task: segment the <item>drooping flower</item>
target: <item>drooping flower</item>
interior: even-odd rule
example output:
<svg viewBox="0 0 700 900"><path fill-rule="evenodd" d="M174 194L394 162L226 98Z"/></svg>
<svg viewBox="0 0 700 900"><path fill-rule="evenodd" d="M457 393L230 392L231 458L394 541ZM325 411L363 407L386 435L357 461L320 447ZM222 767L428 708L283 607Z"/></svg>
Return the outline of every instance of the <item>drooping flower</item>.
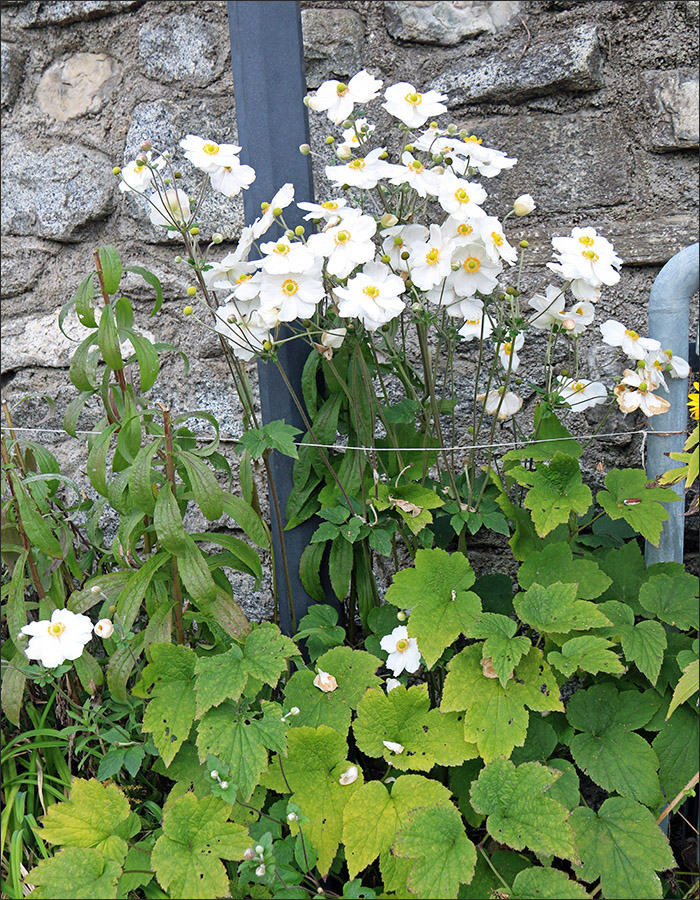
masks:
<svg viewBox="0 0 700 900"><path fill-rule="evenodd" d="M625 369L624 376L620 383L613 388L619 407L624 415L639 409L648 417L665 413L670 407L669 402L657 396L653 392L659 383L653 370L643 368L636 371Z"/></svg>
<svg viewBox="0 0 700 900"><path fill-rule="evenodd" d="M564 313L565 299L563 289L553 285L548 285L545 290L545 294L537 293L528 301L528 305L536 311L529 321L530 325L538 329L549 329L556 325L561 325L566 317Z"/></svg>
<svg viewBox="0 0 700 900"><path fill-rule="evenodd" d="M236 162L233 166L225 166L212 173L210 177L212 188L228 197L233 197L238 195L243 189L248 189L257 176L253 167Z"/></svg>
<svg viewBox="0 0 700 900"><path fill-rule="evenodd" d="M468 218L474 218L486 215L480 205L487 199L487 193L480 184L459 178L450 172L446 172L441 178L439 188L438 201L444 210L456 220L463 221Z"/></svg>
<svg viewBox="0 0 700 900"><path fill-rule="evenodd" d="M454 143L447 151L453 160L452 168L460 174L466 174L468 168L476 169L483 177L494 177L504 170L513 167L517 162L517 158L509 158L501 151L483 146L482 139L472 135ZM452 139L444 138L445 142Z"/></svg>
<svg viewBox="0 0 700 900"><path fill-rule="evenodd" d="M515 337L501 343L498 352L499 361L504 369L513 373L518 370L520 360L517 352L523 347L524 341L524 337L522 333L518 333Z"/></svg>
<svg viewBox="0 0 700 900"><path fill-rule="evenodd" d="M414 241L406 245L410 255L409 263L411 278L414 284L422 290L429 290L442 282L451 273L451 258L453 245L451 240L445 238L439 226L433 223L426 241Z"/></svg>
<svg viewBox="0 0 700 900"><path fill-rule="evenodd" d="M475 297L463 300L446 309L449 315L460 316L464 318L464 322L458 332L463 340L469 341L475 338L479 340L488 338L492 333L494 325L490 317L484 313L483 302Z"/></svg>
<svg viewBox="0 0 700 900"><path fill-rule="evenodd" d="M659 349L648 353L645 358L644 362L645 368L653 368L659 373L661 384L666 387L665 380L662 373L668 373L671 378L687 378L690 371L689 363L681 357L674 355L671 349L663 350Z"/></svg>
<svg viewBox="0 0 700 900"><path fill-rule="evenodd" d="M530 194L519 195L513 203L513 210L516 215L520 217L523 217L531 213L536 207L536 203Z"/></svg>
<svg viewBox="0 0 700 900"><path fill-rule="evenodd" d="M429 119L436 117L447 111L447 107L441 102L447 99L446 95L433 90L422 93L418 92L412 84L405 82L399 82L387 88L384 95L387 101L381 106L391 115L400 120L410 128L419 128Z"/></svg>
<svg viewBox="0 0 700 900"><path fill-rule="evenodd" d="M274 211L277 209L283 209L289 206L294 199L294 187L292 183L285 183L275 194L269 204L265 209L261 217L255 220L250 227L253 239L261 237L272 225L274 221Z"/></svg>
<svg viewBox="0 0 700 900"><path fill-rule="evenodd" d="M648 353L660 350L660 341L641 337L635 330L626 328L620 321L610 319L600 325L603 342L614 347L619 347L630 359L643 360Z"/></svg>
<svg viewBox="0 0 700 900"><path fill-rule="evenodd" d="M375 250L372 238L376 231L376 222L372 217L362 214L354 209L352 213L347 215L339 224L328 228L323 232L310 236L307 245L311 251L319 257L327 257L326 269L331 274L343 278L350 274L357 266L368 262L373 258Z"/></svg>
<svg viewBox="0 0 700 900"><path fill-rule="evenodd" d="M343 140L335 146L337 156L339 150L347 151L351 156L352 152L360 148L361 144L370 138L374 131L376 126L363 117L356 119L353 125L343 130Z"/></svg>
<svg viewBox="0 0 700 900"><path fill-rule="evenodd" d="M107 618L102 618L94 625L94 632L100 637L104 639L110 638L114 632L114 626L111 620Z"/></svg>
<svg viewBox="0 0 700 900"><path fill-rule="evenodd" d="M24 652L29 660L38 660L48 668L54 668L60 665L66 660L74 660L80 657L93 632L92 622L87 616L76 614L67 609L58 609L53 611L51 619L32 622L21 628L21 633L30 636L28 645Z"/></svg>
<svg viewBox="0 0 700 900"><path fill-rule="evenodd" d="M365 157L357 157L344 165L326 166L325 170L326 176L331 183L366 189L373 189L382 178L390 178L398 173L400 168L380 158L387 151L382 147L371 150Z"/></svg>
<svg viewBox="0 0 700 900"><path fill-rule="evenodd" d="M474 226L486 249L487 253L492 261L498 262L502 259L512 265L517 261L518 255L517 250L508 243L501 224L497 217L491 216L484 216L474 218Z"/></svg>
<svg viewBox="0 0 700 900"><path fill-rule="evenodd" d="M346 287L335 287L334 292L338 299L338 313L343 318L358 317L369 331L374 331L400 314L406 304L399 298L405 290L405 284L401 277L392 273L388 266L380 262L370 262L364 266L362 271L349 280Z"/></svg>
<svg viewBox="0 0 700 900"><path fill-rule="evenodd" d="M240 165L238 157L242 147L226 143L222 144L190 134L180 141L180 145L185 152L185 157L197 168L211 175L224 167L232 167Z"/></svg>
<svg viewBox="0 0 700 900"><path fill-rule="evenodd" d="M406 625L399 625L391 633L383 637L380 642L380 648L389 654L386 665L392 671L395 677L405 670L410 673L415 673L421 665L421 658L416 639L408 637L408 630Z"/></svg>
<svg viewBox="0 0 700 900"><path fill-rule="evenodd" d="M149 199L151 205L150 220L153 225L168 228L168 238L175 238L179 233L174 229L188 222L191 214L189 197L186 192L178 188L169 188L165 192L162 199L158 194L152 195Z"/></svg>
<svg viewBox="0 0 700 900"><path fill-rule="evenodd" d="M320 689L323 693L329 693L335 691L338 686L337 681L334 676L320 669L319 669L317 674L313 681L313 685Z"/></svg>
<svg viewBox="0 0 700 900"><path fill-rule="evenodd" d="M314 94L307 97L306 102L308 107L315 111L325 111L329 119L336 124L340 124L350 116L353 111L355 104L367 103L376 97L382 85L382 81L373 77L366 70L362 70L353 76L347 84L336 80L329 80L322 83Z"/></svg>
<svg viewBox="0 0 700 900"><path fill-rule="evenodd" d="M602 383L581 378L574 378L559 376L557 380L559 398L575 411L582 411L592 406L605 402L607 398L607 389Z"/></svg>
<svg viewBox="0 0 700 900"><path fill-rule="evenodd" d="M395 678L388 678L385 683L386 687L386 692L388 693L397 688L402 686L402 682Z"/></svg>
<svg viewBox="0 0 700 900"><path fill-rule="evenodd" d="M485 411L490 415L497 414L497 420L504 420L509 418L519 411L523 404L523 400L513 392L506 391L503 387L495 390L491 390L486 394L478 394L477 401L485 403Z"/></svg>
<svg viewBox="0 0 700 900"><path fill-rule="evenodd" d="M119 189L123 192L143 192L153 179L153 167L160 171L165 165L165 159L161 156L153 160L151 151L140 153L136 159L131 161L121 169Z"/></svg>

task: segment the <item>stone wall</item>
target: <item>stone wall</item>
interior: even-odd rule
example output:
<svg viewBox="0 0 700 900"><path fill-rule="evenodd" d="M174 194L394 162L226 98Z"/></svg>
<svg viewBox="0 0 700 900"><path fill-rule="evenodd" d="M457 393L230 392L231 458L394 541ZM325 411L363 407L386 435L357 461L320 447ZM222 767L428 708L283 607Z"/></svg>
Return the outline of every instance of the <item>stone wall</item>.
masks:
<svg viewBox="0 0 700 900"><path fill-rule="evenodd" d="M328 77L346 78L364 66L388 84L401 79L446 92L452 119L521 162L488 185L492 210L506 211L518 193L533 193L538 211L515 228L517 239L527 236L532 248L524 278L527 289L540 288L544 275L532 267L548 259L551 234L567 232L573 224L592 224L612 239L625 262L619 286L604 295L605 312L645 331L648 293L661 264L697 238L698 2L540 1L533 2L379 2L301 1L309 89ZM192 367L186 380L179 359L166 361L159 397L180 409L206 408L219 415L224 433L240 434L240 415L217 343L209 333L181 315L188 280L172 243L150 226L138 201L121 195L110 169L131 159L144 138L171 149L189 131L222 141L237 139L226 7L222 0L54 0L2 0L2 373L4 393L18 425L60 429L60 414L74 394L66 375L73 344L56 329L57 313L90 267L93 247L113 243L128 263L150 267L163 281L166 301L158 317L149 321L150 294L134 279L133 294L141 324L157 339L174 343L190 356ZM242 204L213 200L207 210L229 243L235 240L243 221ZM85 447L48 430L41 433L74 476L84 471ZM637 443L616 439L599 447L597 460L639 462ZM327 119L313 117L314 146L322 149ZM47 420L44 394L56 402L56 412ZM78 338L81 326L69 319L65 330ZM323 192L320 164L316 187Z"/></svg>

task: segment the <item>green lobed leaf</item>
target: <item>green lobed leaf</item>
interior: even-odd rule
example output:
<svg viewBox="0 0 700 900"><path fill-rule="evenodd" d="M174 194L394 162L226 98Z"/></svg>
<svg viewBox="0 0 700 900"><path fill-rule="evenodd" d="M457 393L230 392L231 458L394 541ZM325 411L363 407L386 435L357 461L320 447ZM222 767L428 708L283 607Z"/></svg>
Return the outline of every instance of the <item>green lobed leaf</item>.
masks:
<svg viewBox="0 0 700 900"><path fill-rule="evenodd" d="M110 859L105 859L101 853L95 849L70 847L62 850L61 853L51 858L41 860L26 876L26 882L36 885L31 897L41 900L78 900L97 897L109 900L117 897L117 883L122 871L121 865Z"/></svg>
<svg viewBox="0 0 700 900"><path fill-rule="evenodd" d="M647 475L643 469L630 468L622 470L612 469L605 478L606 490L598 492L596 499L611 519L616 520L622 518L647 540L658 547L663 522L669 520L669 513L661 504L680 500L673 490L666 488L647 488Z"/></svg>
<svg viewBox="0 0 700 900"><path fill-rule="evenodd" d="M282 634L278 626L269 622L265 622L256 626L246 638L244 649L245 665L249 675L275 688L282 674L287 668L287 660L299 655L298 649L292 639Z"/></svg>
<svg viewBox="0 0 700 900"><path fill-rule="evenodd" d="M608 552L603 560L599 560L600 567L612 579L612 583L603 595L601 599L605 601L612 600L629 605L635 614L641 614L641 608L638 601L639 590L644 579L645 571L644 557L637 541L633 540L618 549L613 549Z"/></svg>
<svg viewBox="0 0 700 900"><path fill-rule="evenodd" d="M659 780L667 802L671 802L686 785L698 770L699 743L698 720L697 713L689 707L682 707L674 712L673 717L665 721L651 744L659 760Z"/></svg>
<svg viewBox="0 0 700 900"><path fill-rule="evenodd" d="M578 587L577 595L582 599L594 599L602 594L612 584L612 578L603 572L595 561L586 559L575 559L568 544L560 541L546 546L540 551L531 554L523 563L518 571L518 581L523 591L537 583L546 588L555 582L568 583L576 583Z"/></svg>
<svg viewBox="0 0 700 900"><path fill-rule="evenodd" d="M582 885L570 879L566 873L557 869L535 866L523 870L516 875L510 895L511 900L556 900L585 900L590 897Z"/></svg>
<svg viewBox="0 0 700 900"><path fill-rule="evenodd" d="M589 635L569 639L561 646L561 651L551 651L547 657L548 662L560 671L568 678L578 669L593 674L603 671L612 674L624 672L624 668L618 655L609 649L614 643L603 638Z"/></svg>
<svg viewBox="0 0 700 900"><path fill-rule="evenodd" d="M241 860L251 841L247 831L242 825L227 821L232 807L212 795L199 800L192 793L187 793L166 806L163 817L163 833L157 840L152 853L151 862L160 885L174 898L200 898L225 897L229 892L229 879L222 860Z"/></svg>
<svg viewBox="0 0 700 900"><path fill-rule="evenodd" d="M576 599L578 586L574 584L564 584L557 582L546 587L535 583L524 593L517 595L514 601L514 607L520 619L533 627L536 631L544 633L565 633L575 630L587 630L611 625L610 620L599 611L595 604L589 601Z"/></svg>
<svg viewBox="0 0 700 900"><path fill-rule="evenodd" d="M450 554L438 548L427 550L419 550L416 555L414 568L397 572L386 594L386 600L401 608L413 607L408 623L408 635L416 639L421 653L428 667L433 666L443 652L456 638L465 633L481 610L481 599L468 589L474 583L475 577L472 567L461 553Z"/></svg>
<svg viewBox="0 0 700 900"><path fill-rule="evenodd" d="M389 851L396 835L397 817L395 805L386 786L377 780L365 784L353 794L344 809L342 839L345 846L346 859L350 878L354 877L371 863L382 853Z"/></svg>
<svg viewBox="0 0 700 900"><path fill-rule="evenodd" d="M648 678L652 685L656 684L660 672L667 643L666 631L660 623L655 621L641 621L635 625L629 624L623 626L620 632L622 648L627 661L635 663L640 671Z"/></svg>
<svg viewBox="0 0 700 900"><path fill-rule="evenodd" d="M508 473L520 483L530 487L524 501L524 506L531 511L533 523L539 536L544 537L559 525L567 523L572 512L582 516L587 511L592 501L591 491L582 481L579 463L572 457L557 451L548 466L541 461L534 471L519 467L515 468Z"/></svg>
<svg viewBox="0 0 700 900"><path fill-rule="evenodd" d="M409 687L398 687L386 694L382 689L370 689L358 704L357 717L353 724L353 731L359 749L369 756L382 757L396 769L430 771L434 765L454 766L477 756L476 746L465 739L463 715L456 712L449 713L431 708L426 684ZM404 751L398 752L385 746L384 741L402 746Z"/></svg>
<svg viewBox="0 0 700 900"><path fill-rule="evenodd" d="M175 756L179 748L188 737L195 715L195 692L194 688L196 653L185 647L165 643L150 645L151 662L144 668L140 679L133 689L134 696L149 700L143 719L143 731L152 733L155 744L167 767Z"/></svg>
<svg viewBox="0 0 700 900"><path fill-rule="evenodd" d="M486 828L494 839L517 850L527 847L540 854L551 855L577 862L578 857L569 820L569 812L563 805L543 795L560 776L559 770L545 767L536 762L524 763L517 767L510 761L500 757L488 763L471 788L471 801L474 808L487 816Z"/></svg>
<svg viewBox="0 0 700 900"><path fill-rule="evenodd" d="M674 868L675 862L666 838L650 812L634 800L618 797L606 799L597 813L583 806L573 811L570 821L576 836L576 842L583 864L579 877L590 884L600 877L603 896L608 900L627 900L631 898L648 898L658 900L662 897L662 884L655 871Z"/></svg>
<svg viewBox="0 0 700 900"><path fill-rule="evenodd" d="M228 651L212 656L201 656L195 664L196 717L200 719L209 708L219 705L227 699L236 700L241 696L248 680L248 673L243 664L243 651L234 643Z"/></svg>
<svg viewBox="0 0 700 900"><path fill-rule="evenodd" d="M653 574L641 587L639 593L639 601L645 612L653 614L662 621L683 630L698 629L698 579L686 572L672 576L664 574Z"/></svg>
<svg viewBox="0 0 700 900"><path fill-rule="evenodd" d="M522 747L516 747L513 751L511 758L515 765L530 761L547 762L558 742L557 734L548 721L540 716L531 716L526 739Z"/></svg>
<svg viewBox="0 0 700 900"><path fill-rule="evenodd" d="M460 883L469 883L473 877L476 861L476 848L466 835L460 815L454 807L436 806L416 809L408 815L408 823L397 836L392 849L394 856L411 859L411 868L407 881L408 889L427 900L449 896L456 896Z"/></svg>

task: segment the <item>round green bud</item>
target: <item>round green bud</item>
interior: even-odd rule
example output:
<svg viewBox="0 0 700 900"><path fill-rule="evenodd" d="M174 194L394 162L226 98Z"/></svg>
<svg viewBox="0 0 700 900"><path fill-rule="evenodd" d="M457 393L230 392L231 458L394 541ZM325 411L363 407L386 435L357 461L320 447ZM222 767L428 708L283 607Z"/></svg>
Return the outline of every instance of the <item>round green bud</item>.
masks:
<svg viewBox="0 0 700 900"><path fill-rule="evenodd" d="M180 179L182 176L180 171L178 170L176 170L173 174L176 179Z"/></svg>
<svg viewBox="0 0 700 900"><path fill-rule="evenodd" d="M458 131L456 124L452 123L451 123L447 125L447 130L449 134L454 134Z"/></svg>
<svg viewBox="0 0 700 900"><path fill-rule="evenodd" d="M407 617L405 612L403 610L399 610L396 616L398 621L403 622L405 621Z"/></svg>
<svg viewBox="0 0 700 900"><path fill-rule="evenodd" d="M178 264L182 262L182 257L178 255L174 259L174 261L177 265Z"/></svg>
<svg viewBox="0 0 700 900"><path fill-rule="evenodd" d="M410 288L413 287L413 283L411 279L407 279L405 283L406 284L406 288Z"/></svg>
<svg viewBox="0 0 700 900"><path fill-rule="evenodd" d="M403 244L403 239L398 235L394 237L394 241L393 242L395 246L402 246Z"/></svg>
<svg viewBox="0 0 700 900"><path fill-rule="evenodd" d="M406 144L404 148L404 150L411 153L414 152L415 147L411 144Z"/></svg>
<svg viewBox="0 0 700 900"><path fill-rule="evenodd" d="M410 255L409 251L402 251L400 255L402 260L408 260L410 256Z"/></svg>
<svg viewBox="0 0 700 900"><path fill-rule="evenodd" d="M282 215L283 209L280 207L275 207L273 210L273 216L278 217Z"/></svg>
<svg viewBox="0 0 700 900"><path fill-rule="evenodd" d="M380 257L380 261L385 264L389 264L390 262L390 256L389 256L385 254L384 255Z"/></svg>
<svg viewBox="0 0 700 900"><path fill-rule="evenodd" d="M305 229L303 225L299 225L295 228L294 233L295 235L300 237L304 235L305 231Z"/></svg>
<svg viewBox="0 0 700 900"><path fill-rule="evenodd" d="M110 614L114 614L117 610L117 609L116 605L110 605L109 608L109 612Z"/></svg>
<svg viewBox="0 0 700 900"><path fill-rule="evenodd" d="M183 312L184 316L189 316L193 314L194 310L192 306L190 305L189 305L184 307Z"/></svg>
<svg viewBox="0 0 700 900"><path fill-rule="evenodd" d="M189 233L194 236L198 235L200 233L200 229L196 226L192 226L189 230Z"/></svg>
<svg viewBox="0 0 700 900"><path fill-rule="evenodd" d="M295 232L293 230L289 229L285 232L286 237L291 241L295 236Z"/></svg>
<svg viewBox="0 0 700 900"><path fill-rule="evenodd" d="M473 435L474 430L473 426L468 426L467 429L467 433L471 435L472 433Z"/></svg>
<svg viewBox="0 0 700 900"><path fill-rule="evenodd" d="M304 143L299 146L299 152L303 155L309 155L311 151L311 147L308 143Z"/></svg>
<svg viewBox="0 0 700 900"><path fill-rule="evenodd" d="M507 286L506 289L506 294L513 295L517 294L516 293L516 289L512 286Z"/></svg>
<svg viewBox="0 0 700 900"><path fill-rule="evenodd" d="M113 167L112 171L115 176L119 175L121 172L121 168L118 166L114 166L116 167Z"/></svg>
<svg viewBox="0 0 700 900"><path fill-rule="evenodd" d="M432 155L432 161L437 164L441 162L442 162L443 158L441 153L436 153Z"/></svg>
<svg viewBox="0 0 700 900"><path fill-rule="evenodd" d="M267 340L263 342L263 349L267 351L271 350L273 345L272 345L271 341Z"/></svg>
<svg viewBox="0 0 700 900"><path fill-rule="evenodd" d="M519 246L523 249L527 249L529 246L529 242L526 240L521 240L519 244Z"/></svg>
<svg viewBox="0 0 700 900"><path fill-rule="evenodd" d="M515 383L517 386L521 386L522 384L522 378L516 376Z"/></svg>
<svg viewBox="0 0 700 900"><path fill-rule="evenodd" d="M335 141L335 137L334 137L330 135L326 137L325 142L328 145L332 145Z"/></svg>
<svg viewBox="0 0 700 900"><path fill-rule="evenodd" d="M452 165L453 161L453 160L451 157L447 156L444 160L445 165L450 166L448 165Z"/></svg>
<svg viewBox="0 0 700 900"><path fill-rule="evenodd" d="M379 158L385 160L383 159L388 159L388 154L386 151L381 154L380 154Z"/></svg>
<svg viewBox="0 0 700 900"><path fill-rule="evenodd" d="M342 124L342 129L346 130L352 127L353 123L352 120L348 119L349 120L345 120Z"/></svg>
<svg viewBox="0 0 700 900"><path fill-rule="evenodd" d="M164 179L164 183L167 187L168 186L170 185L172 180L168 177L165 177Z"/></svg>
<svg viewBox="0 0 700 900"><path fill-rule="evenodd" d="M386 333L387 332L390 330L390 325L387 323L381 326L381 330Z"/></svg>
<svg viewBox="0 0 700 900"><path fill-rule="evenodd" d="M263 212L267 210L271 203L264 201L261 203L261 209Z"/></svg>
<svg viewBox="0 0 700 900"><path fill-rule="evenodd" d="M195 296L197 292L197 288L194 286L189 286L187 289L187 294L190 296Z"/></svg>
<svg viewBox="0 0 700 900"><path fill-rule="evenodd" d="M506 294L501 292L497 295L497 299L502 302L506 300Z"/></svg>
<svg viewBox="0 0 700 900"><path fill-rule="evenodd" d="M224 239L224 235L219 232L214 232L211 239L213 244L218 244L222 243Z"/></svg>

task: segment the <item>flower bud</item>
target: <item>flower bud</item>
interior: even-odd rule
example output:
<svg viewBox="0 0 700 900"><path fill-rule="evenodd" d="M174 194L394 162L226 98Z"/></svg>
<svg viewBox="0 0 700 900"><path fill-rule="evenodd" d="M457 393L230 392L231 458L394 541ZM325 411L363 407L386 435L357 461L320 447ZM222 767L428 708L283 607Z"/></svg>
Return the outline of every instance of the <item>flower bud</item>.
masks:
<svg viewBox="0 0 700 900"><path fill-rule="evenodd" d="M224 780L223 780L219 782L219 783L222 790L227 790L229 786L229 785L228 781Z"/></svg>
<svg viewBox="0 0 700 900"><path fill-rule="evenodd" d="M145 140L140 146L140 150L145 152L149 151L152 147L152 144L150 140Z"/></svg>
<svg viewBox="0 0 700 900"><path fill-rule="evenodd" d="M399 610L396 617L398 621L403 622L405 621L407 617L405 612L403 610Z"/></svg>
<svg viewBox="0 0 700 900"><path fill-rule="evenodd" d="M224 235L219 232L213 232L211 239L212 243L217 244L222 243L224 239Z"/></svg>
<svg viewBox="0 0 700 900"><path fill-rule="evenodd" d="M198 235L200 233L200 229L196 226L192 226L189 230L189 233L194 236Z"/></svg>
<svg viewBox="0 0 700 900"><path fill-rule="evenodd" d="M107 639L111 637L114 631L114 626L110 619L105 618L98 621L94 627L95 634L104 639Z"/></svg>
<svg viewBox="0 0 700 900"><path fill-rule="evenodd" d="M182 176L181 172L178 170L176 170L173 174L175 178L176 179L180 179Z"/></svg>
<svg viewBox="0 0 700 900"><path fill-rule="evenodd" d="M295 716L300 714L300 708L295 706L290 709L289 714Z"/></svg>
<svg viewBox="0 0 700 900"><path fill-rule="evenodd" d="M211 770L210 775L211 778L217 780L219 779L219 774L217 770Z"/></svg>
<svg viewBox="0 0 700 900"><path fill-rule="evenodd" d="M243 857L244 859L249 861L255 858L255 852L253 848L248 848L243 852Z"/></svg>
<svg viewBox="0 0 700 900"><path fill-rule="evenodd" d="M407 251L403 251L400 255L402 260L408 260L411 254Z"/></svg>
<svg viewBox="0 0 700 900"><path fill-rule="evenodd" d="M305 232L305 229L303 225L298 225L294 230L294 234L299 237L303 236Z"/></svg>
<svg viewBox="0 0 700 900"><path fill-rule="evenodd" d="M411 144L406 144L404 148L404 150L411 153L414 152L415 147Z"/></svg>
<svg viewBox="0 0 700 900"><path fill-rule="evenodd" d="M300 145L299 146L299 152L303 155L309 155L311 151L311 147L308 143L304 143Z"/></svg>
<svg viewBox="0 0 700 900"><path fill-rule="evenodd" d="M576 327L576 323L570 318L566 318L562 323L565 330L569 331L573 331Z"/></svg>
<svg viewBox="0 0 700 900"><path fill-rule="evenodd" d="M527 249L529 246L529 242L526 240L521 240L519 244L519 246L523 249Z"/></svg>
<svg viewBox="0 0 700 900"><path fill-rule="evenodd" d="M265 851L265 849L262 845L258 844L254 848L257 855L263 855Z"/></svg>
<svg viewBox="0 0 700 900"><path fill-rule="evenodd" d="M121 172L121 168L118 166L114 166L116 167L113 167L112 171L115 176L119 175Z"/></svg>
<svg viewBox="0 0 700 900"><path fill-rule="evenodd" d="M291 822L295 822L298 821L299 817L296 813L292 812L289 812L287 816L287 821Z"/></svg>
<svg viewBox="0 0 700 900"><path fill-rule="evenodd" d="M192 296L196 295L197 291L196 287L190 285L187 289L187 295Z"/></svg>
<svg viewBox="0 0 700 900"><path fill-rule="evenodd" d="M382 160L388 159L389 154L387 153L389 152L384 151L383 153L379 155L379 159L384 159Z"/></svg>
<svg viewBox="0 0 700 900"><path fill-rule="evenodd" d="M336 142L335 141L335 137L334 137L330 135L326 137L325 142L327 145L331 145Z"/></svg>
<svg viewBox="0 0 700 900"><path fill-rule="evenodd" d="M536 207L535 201L530 194L519 195L514 202L513 206L513 210L517 216L525 216L532 212Z"/></svg>
<svg viewBox="0 0 700 900"><path fill-rule="evenodd" d="M281 216L283 211L281 207L275 207L273 210L273 216L277 217Z"/></svg>
<svg viewBox="0 0 700 900"><path fill-rule="evenodd" d="M91 593L96 596L100 594L101 594L102 590L100 586L98 585L93 585L90 589Z"/></svg>
<svg viewBox="0 0 700 900"><path fill-rule="evenodd" d="M351 764L341 775L339 779L339 784L346 786L355 782L359 775L359 770L357 766Z"/></svg>
<svg viewBox="0 0 700 900"><path fill-rule="evenodd" d="M383 228L387 228L392 227L398 223L398 218L394 215L390 213L384 213L380 220L380 224Z"/></svg>
<svg viewBox="0 0 700 900"><path fill-rule="evenodd" d="M391 260L390 258L391 257L386 254L385 254L380 257L380 261L385 264L389 264Z"/></svg>
<svg viewBox="0 0 700 900"><path fill-rule="evenodd" d="M450 123L447 127L447 131L449 134L453 134L457 132L457 127L454 123Z"/></svg>
<svg viewBox="0 0 700 900"><path fill-rule="evenodd" d="M110 605L108 610L110 614L112 614L116 613L117 609L116 605Z"/></svg>
<svg viewBox="0 0 700 900"><path fill-rule="evenodd" d="M178 264L182 262L182 257L178 255L174 259L174 261L177 265Z"/></svg>
<svg viewBox="0 0 700 900"><path fill-rule="evenodd" d="M265 875L266 871L266 867L264 863L263 863L256 868L255 872L256 876L261 877Z"/></svg>

